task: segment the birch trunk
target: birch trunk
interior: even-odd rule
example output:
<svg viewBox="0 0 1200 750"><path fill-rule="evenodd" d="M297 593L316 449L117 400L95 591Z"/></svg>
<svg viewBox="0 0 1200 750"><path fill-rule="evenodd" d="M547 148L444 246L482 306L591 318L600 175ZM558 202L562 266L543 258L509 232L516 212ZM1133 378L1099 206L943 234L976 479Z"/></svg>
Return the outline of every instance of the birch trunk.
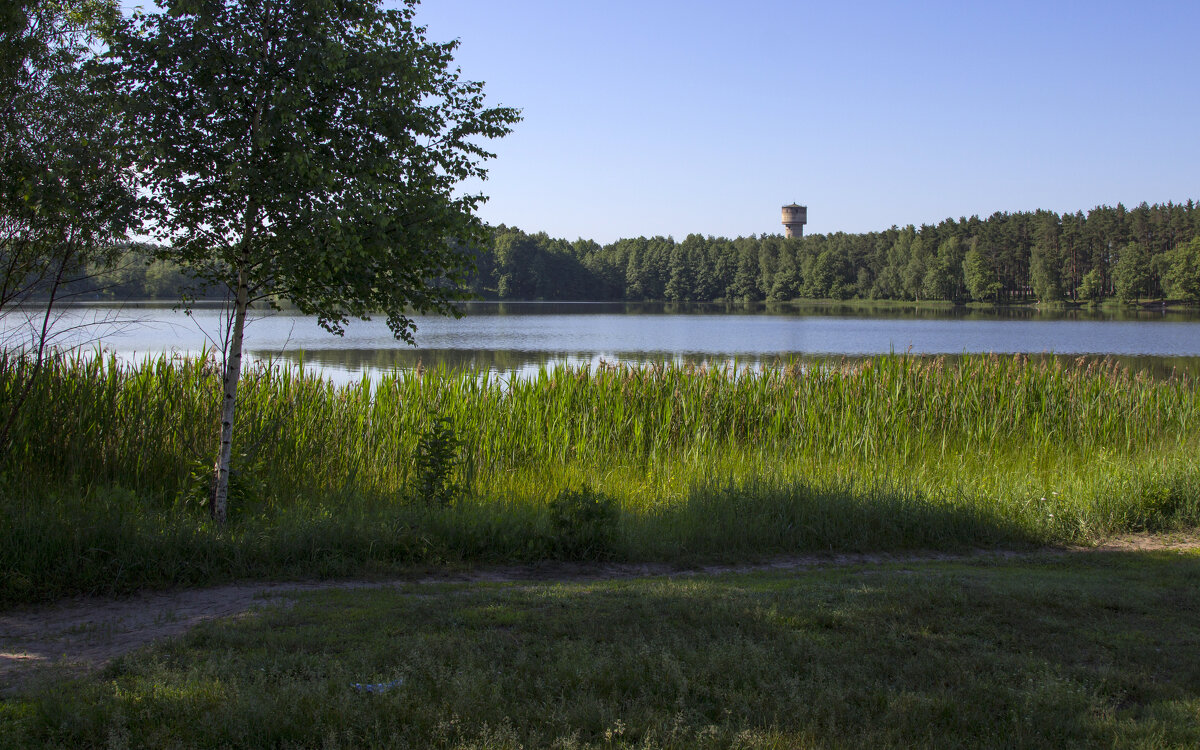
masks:
<svg viewBox="0 0 1200 750"><path fill-rule="evenodd" d="M249 301L248 283L244 269L239 271L233 323L223 376L223 395L219 453L215 468L215 480L210 510L213 518L220 526L225 524L227 516L228 493L232 451L233 427L236 414L236 396L242 368L243 333Z"/></svg>
<svg viewBox="0 0 1200 750"><path fill-rule="evenodd" d="M249 277L251 245L258 219L258 207L252 191L245 209L240 252L240 262L237 267L237 283L233 324L225 359L219 453L214 469L214 479L210 510L217 524L223 526L226 522L234 424L235 420L237 388L242 368L243 334L249 302ZM254 162L257 149L257 140L264 106L263 99L258 98L249 134L251 155L250 162Z"/></svg>

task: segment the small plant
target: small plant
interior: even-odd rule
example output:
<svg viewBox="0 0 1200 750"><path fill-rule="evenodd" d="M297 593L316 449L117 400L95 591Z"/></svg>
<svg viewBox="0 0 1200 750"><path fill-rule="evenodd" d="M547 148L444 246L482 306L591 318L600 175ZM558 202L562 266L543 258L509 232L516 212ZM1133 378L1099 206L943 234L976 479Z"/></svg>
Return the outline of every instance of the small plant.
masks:
<svg viewBox="0 0 1200 750"><path fill-rule="evenodd" d="M563 557L570 559L603 559L612 557L618 512L617 503L613 498L584 485L577 490L567 489L560 492L549 504L550 516L558 551Z"/></svg>
<svg viewBox="0 0 1200 750"><path fill-rule="evenodd" d="M248 469L249 462L244 454L240 454L230 470L228 495L231 517L238 515L266 499L268 492L267 487L254 471ZM200 509L211 514L213 493L215 489L215 475L213 463L205 459L195 459L189 463L187 477L179 497L181 504L185 507Z"/></svg>
<svg viewBox="0 0 1200 750"><path fill-rule="evenodd" d="M456 434L451 420L443 416L434 416L428 428L419 437L415 457L416 483L420 498L430 505L449 505L459 490L454 480L454 472L460 460L460 451L462 444Z"/></svg>
<svg viewBox="0 0 1200 750"><path fill-rule="evenodd" d="M1179 515L1187 509L1187 492L1184 487L1167 483L1161 478L1155 478L1143 485L1140 492L1141 500L1141 526L1151 532L1167 530L1177 523Z"/></svg>

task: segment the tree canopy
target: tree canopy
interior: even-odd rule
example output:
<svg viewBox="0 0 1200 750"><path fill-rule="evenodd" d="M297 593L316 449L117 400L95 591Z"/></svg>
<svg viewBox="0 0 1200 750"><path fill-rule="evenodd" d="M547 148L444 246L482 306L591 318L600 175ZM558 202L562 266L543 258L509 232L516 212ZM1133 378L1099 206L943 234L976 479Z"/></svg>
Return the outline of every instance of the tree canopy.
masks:
<svg viewBox="0 0 1200 750"><path fill-rule="evenodd" d="M147 226L165 243L165 253L204 277L235 286L242 273L251 299L283 296L336 332L350 317L382 312L398 337L412 337L405 309L450 312L458 284L471 267L470 257L455 246L479 238L481 226L473 213L484 197L454 192L463 179L485 176L483 139L503 136L518 116L512 108L484 108L481 83L462 80L451 64L456 42L430 43L413 23L414 0L393 11L364 0L229 0L222 2L172 1L158 14L135 16L113 39L110 59L126 84L125 108L134 134L136 161L159 207Z"/></svg>
<svg viewBox="0 0 1200 750"><path fill-rule="evenodd" d="M117 16L112 0L82 0L52 3L41 0L18 0L0 11L0 309L36 298L51 299L65 280L123 237L133 222L136 203L133 176L119 157L117 120L88 63L92 56L91 43Z"/></svg>

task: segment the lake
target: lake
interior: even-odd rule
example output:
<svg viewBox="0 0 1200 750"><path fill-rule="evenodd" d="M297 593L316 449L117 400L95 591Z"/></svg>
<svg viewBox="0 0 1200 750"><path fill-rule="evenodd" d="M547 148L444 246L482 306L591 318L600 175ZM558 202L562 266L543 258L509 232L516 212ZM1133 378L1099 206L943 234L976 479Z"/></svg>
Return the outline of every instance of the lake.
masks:
<svg viewBox="0 0 1200 750"><path fill-rule="evenodd" d="M562 362L579 365L609 362L644 363L655 362L771 364L783 361L910 352L923 355L958 355L969 353L1052 355L1066 358L1115 356L1137 368L1161 374L1177 367L1200 373L1200 315L1149 309L1118 313L1075 310L1041 313L1031 308L984 310L890 306L876 309L831 305L758 307L632 303L477 303L466 304L461 319L418 316L415 348L393 339L383 320L353 321L341 338L323 331L312 317L285 311L256 313L246 332L246 350L253 359L301 363L342 382L394 369L435 365L473 366L505 374L528 375L544 365ZM224 316L219 307L199 306L188 315L167 305L127 305L121 306L87 305L64 307L56 324L56 343L63 346L101 347L128 361L164 352L195 355L219 340ZM0 331L12 343L21 336L17 317L9 315Z"/></svg>

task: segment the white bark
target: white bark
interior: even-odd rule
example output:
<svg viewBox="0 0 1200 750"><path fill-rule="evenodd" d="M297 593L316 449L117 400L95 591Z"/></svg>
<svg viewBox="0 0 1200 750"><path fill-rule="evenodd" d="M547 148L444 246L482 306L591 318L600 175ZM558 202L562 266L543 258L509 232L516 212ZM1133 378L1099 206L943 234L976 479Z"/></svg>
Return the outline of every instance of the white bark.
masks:
<svg viewBox="0 0 1200 750"><path fill-rule="evenodd" d="M233 427L236 414L237 386L241 376L242 362L243 335L249 300L248 285L245 270L239 270L233 324L224 369L222 410L219 453L215 468L215 481L210 512L217 523L223 526L227 517L228 492L232 453Z"/></svg>
<svg viewBox="0 0 1200 750"><path fill-rule="evenodd" d="M236 411L236 398L242 367L243 336L250 295L249 282L250 254L251 245L258 219L258 207L252 192L245 209L240 252L240 262L237 267L237 283L233 324L226 354L223 378L223 394L219 452L214 471L214 480L210 511L218 525L224 525L227 518L228 495L231 464L233 433ZM251 162L257 149L257 140L263 109L263 100L259 97L250 130Z"/></svg>

